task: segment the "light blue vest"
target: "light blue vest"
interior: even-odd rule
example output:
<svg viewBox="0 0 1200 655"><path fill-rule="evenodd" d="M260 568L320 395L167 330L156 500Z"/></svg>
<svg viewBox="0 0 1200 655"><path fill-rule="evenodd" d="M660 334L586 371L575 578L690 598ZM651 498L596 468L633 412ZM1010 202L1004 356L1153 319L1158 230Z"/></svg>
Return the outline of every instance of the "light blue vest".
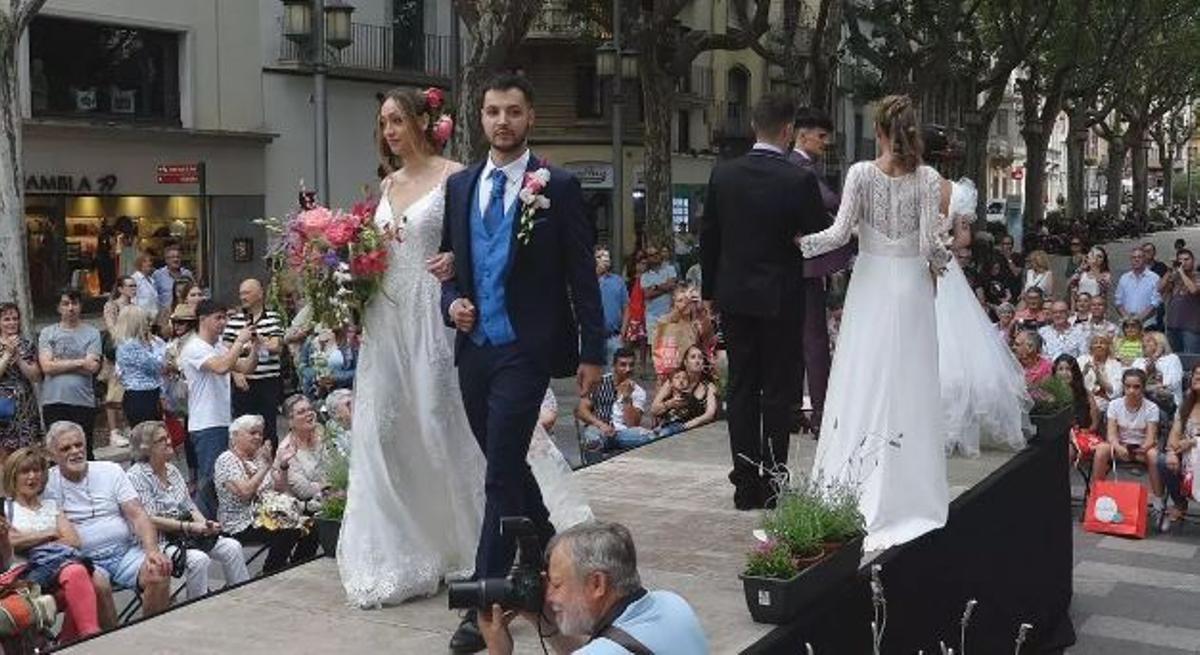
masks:
<svg viewBox="0 0 1200 655"><path fill-rule="evenodd" d="M515 199L495 233L489 234L484 224L483 215L478 205L478 180L470 195L470 226L473 278L475 283L478 318L476 325L468 337L477 345L489 345L499 346L514 342L517 338L507 311L505 286L508 276L510 250L513 246L513 221L520 204L519 199Z"/></svg>

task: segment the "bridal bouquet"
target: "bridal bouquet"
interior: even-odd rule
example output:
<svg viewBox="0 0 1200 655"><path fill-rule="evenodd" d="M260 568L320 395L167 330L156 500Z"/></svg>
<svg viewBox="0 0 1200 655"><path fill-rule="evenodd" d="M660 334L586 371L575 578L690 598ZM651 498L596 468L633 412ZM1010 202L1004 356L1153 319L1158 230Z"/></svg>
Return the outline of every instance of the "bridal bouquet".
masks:
<svg viewBox="0 0 1200 655"><path fill-rule="evenodd" d="M300 191L300 209L282 220L275 218L258 220L274 237L267 254L273 269L272 287L287 283L299 292L305 305L311 309L312 324L333 328L354 322L381 285L382 278L387 269L387 235L373 223L375 201L371 199L355 204L349 211L332 210L317 203L311 191Z"/></svg>

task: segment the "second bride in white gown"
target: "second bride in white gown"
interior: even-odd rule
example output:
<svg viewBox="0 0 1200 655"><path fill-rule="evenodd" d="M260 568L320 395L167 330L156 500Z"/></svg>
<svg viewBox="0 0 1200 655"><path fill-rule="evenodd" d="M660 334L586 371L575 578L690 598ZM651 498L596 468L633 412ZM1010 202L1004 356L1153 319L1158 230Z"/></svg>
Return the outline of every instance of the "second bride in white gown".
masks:
<svg viewBox="0 0 1200 655"><path fill-rule="evenodd" d="M427 126L436 110L421 91L395 90L387 93L379 115L380 147L399 157L387 158L388 168L395 170L401 156L406 166L386 178L374 219L377 225L397 231L397 238L390 248L382 291L368 304L363 317L363 342L356 376L348 496L336 557L349 602L360 607L374 607L436 593L442 581L471 575L482 522L485 459L475 440L463 408L453 356L453 334L440 317L440 282L427 271L427 260L436 255L441 241L445 178L462 167L434 155L440 145ZM585 507L565 510L565 516L590 516L581 495L573 489L566 462L535 467L548 505L560 494ZM534 457L563 459L548 438L541 443Z"/></svg>
<svg viewBox="0 0 1200 655"><path fill-rule="evenodd" d="M860 250L847 292L812 476L826 484L836 481L856 486L867 529L864 549L876 550L907 542L946 523L948 504L943 418L938 372L938 336L935 315L933 270L943 269L951 256L943 243L950 227L944 218L949 197L949 186L933 168L918 165L921 154L917 125L910 98L892 95L879 103L876 130L882 156L873 162L858 162L849 169L836 222L826 230L800 239L804 257L816 256L846 243L857 226Z"/></svg>

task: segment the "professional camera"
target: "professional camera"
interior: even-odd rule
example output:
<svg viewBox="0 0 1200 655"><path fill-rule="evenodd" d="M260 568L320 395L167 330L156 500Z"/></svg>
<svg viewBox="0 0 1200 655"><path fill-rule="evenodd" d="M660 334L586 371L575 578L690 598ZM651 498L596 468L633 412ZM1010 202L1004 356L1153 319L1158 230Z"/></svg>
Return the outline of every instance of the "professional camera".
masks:
<svg viewBox="0 0 1200 655"><path fill-rule="evenodd" d="M486 578L475 581L451 582L448 591L450 609L476 609L487 610L495 603L504 608L541 613L544 597L544 588L541 545L536 528L530 518L518 517L501 517L501 536L514 538L517 545L517 555L507 578Z"/></svg>

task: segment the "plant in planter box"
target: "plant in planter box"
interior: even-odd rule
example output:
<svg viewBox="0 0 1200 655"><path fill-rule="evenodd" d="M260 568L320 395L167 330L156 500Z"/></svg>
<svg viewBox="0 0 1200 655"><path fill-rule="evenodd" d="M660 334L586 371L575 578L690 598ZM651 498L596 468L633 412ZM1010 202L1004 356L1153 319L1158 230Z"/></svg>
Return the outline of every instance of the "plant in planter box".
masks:
<svg viewBox="0 0 1200 655"><path fill-rule="evenodd" d="M1030 411L1031 415L1053 415L1066 408L1070 408L1073 403L1073 392L1067 383L1055 376L1051 376L1029 388L1030 394L1035 403Z"/></svg>
<svg viewBox="0 0 1200 655"><path fill-rule="evenodd" d="M766 542L761 542L748 554L745 575L749 576L780 579L790 579L798 573L795 562L789 548L780 540L769 538Z"/></svg>
<svg viewBox="0 0 1200 655"><path fill-rule="evenodd" d="M858 506L858 494L855 486L843 481L839 481L827 486L823 491L821 509L822 540L828 549L831 544L843 544L865 533L865 520Z"/></svg>
<svg viewBox="0 0 1200 655"><path fill-rule="evenodd" d="M779 494L776 508L768 512L764 517L763 526L768 535L782 542L788 549L801 570L820 557L823 552L822 545L823 538L821 520L823 512L821 498L804 490L789 490Z"/></svg>

